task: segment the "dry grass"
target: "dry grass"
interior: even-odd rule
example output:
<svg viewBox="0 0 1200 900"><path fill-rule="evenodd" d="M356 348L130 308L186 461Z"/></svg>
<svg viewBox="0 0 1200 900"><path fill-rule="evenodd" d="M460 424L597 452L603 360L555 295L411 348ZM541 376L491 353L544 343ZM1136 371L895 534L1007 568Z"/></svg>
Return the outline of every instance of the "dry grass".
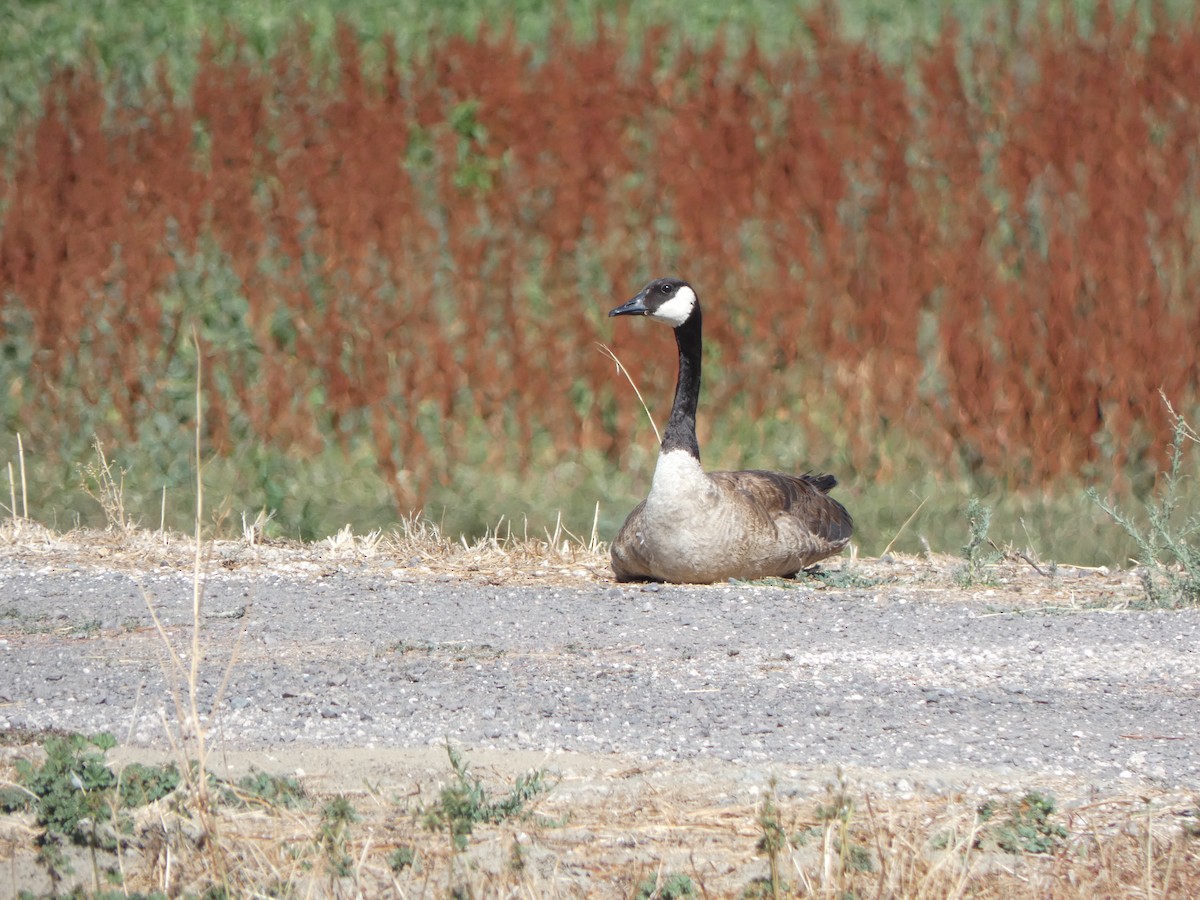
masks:
<svg viewBox="0 0 1200 900"><path fill-rule="evenodd" d="M357 535L348 527L323 540L311 543L266 537L251 522L240 540L204 540L201 545L206 568L303 576L323 574L345 567L387 569L403 580L447 577L510 583L538 583L605 579L610 577L607 547L594 532L586 536L572 534L560 521L555 529L536 535L503 520L481 537L451 539L434 523L417 515L404 519L393 531ZM98 566L132 572L172 569L180 572L190 569L198 552L195 537L168 531L139 529L121 531L82 529L61 533L28 519L13 518L0 522L0 556L52 565L83 559Z"/></svg>
<svg viewBox="0 0 1200 900"><path fill-rule="evenodd" d="M248 528L240 540L205 540L202 545L204 570L305 578L343 570L377 571L402 581L455 580L479 584L589 584L612 581L607 545L594 534L576 535L561 525L537 535L504 519L478 539L450 538L435 523L415 514L390 531L356 535L348 526L328 538L310 543L262 536L260 529ZM849 555L826 561L816 577L807 577L802 586L817 589L887 590L890 594L928 601L963 599L987 602L1001 609L1040 607L1067 611L1099 607L1122 610L1143 601L1140 571L1064 565L1040 561L1027 552L992 548L989 561L978 564L973 581L964 586L962 557L929 553L915 556L893 553L877 559ZM168 531L139 529L122 531L81 529L60 533L28 519L13 518L0 522L0 557L51 566L81 563L131 573L191 570L197 556L195 537ZM764 583L792 586L795 582L775 578Z"/></svg>
<svg viewBox="0 0 1200 900"><path fill-rule="evenodd" d="M580 896L631 897L645 879L676 872L689 876L699 897L735 897L756 886L767 897L769 862L759 845L766 793L719 778L700 785L679 766L665 776L661 766L607 771L602 781L570 774L526 815L495 826L478 826L465 851L455 852L445 837L424 827L420 811L436 800L439 780L428 771L388 785L332 791L310 778L301 808L283 809L244 789L225 793L205 824L178 794L140 810L121 862L127 890L195 893L221 886L234 895L349 896ZM1162 794L1091 801L1080 797L1056 815L1067 835L1051 853L1004 853L990 844L988 826L979 819L980 795L890 796L842 783L848 816L831 820L827 812L830 796L771 798L786 840L778 856L779 896L1057 898L1196 896L1200 889L1196 797ZM10 872L37 873L30 860L35 829L18 815L1 820L0 854L11 857ZM337 874L331 856L330 830L322 811L336 797L348 800L357 818L337 833L337 856L352 861ZM484 778L492 786L511 782L510 773L491 771ZM217 835L216 846L205 846L204 835Z"/></svg>

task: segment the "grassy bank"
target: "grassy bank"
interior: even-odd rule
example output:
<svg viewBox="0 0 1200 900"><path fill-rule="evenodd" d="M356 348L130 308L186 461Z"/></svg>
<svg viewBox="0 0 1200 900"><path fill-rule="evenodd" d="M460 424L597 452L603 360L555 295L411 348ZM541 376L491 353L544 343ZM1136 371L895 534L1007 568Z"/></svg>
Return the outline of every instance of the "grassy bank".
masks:
<svg viewBox="0 0 1200 900"><path fill-rule="evenodd" d="M1092 565L1123 565L1139 556L1137 545L1088 498L1083 485L1044 495L949 480L913 461L914 477L870 483L845 478L836 493L856 517L855 545L863 555L878 555L886 549L904 553L939 552L955 554L971 540L967 505L974 499L993 510L988 537L998 548L1028 552L1039 561ZM331 535L348 523L359 533L394 527L398 514L370 447L360 440L347 453L335 446L298 462L281 452L254 447L233 456L216 456L205 463L204 478L213 509L205 523L218 536L241 535L243 521L274 513L264 532L269 536L311 540ZM464 467L455 483L434 489L421 514L448 534L475 536L496 528L539 536L560 522L575 535L589 536L595 521L601 539L609 540L649 485L657 447L647 429L623 468L595 453L562 460L547 452L532 491L529 479L518 472L491 471L485 464ZM156 529L164 518L168 529L185 530L194 516L193 488L184 438L169 456L162 444L105 447L105 453L123 487L122 509L127 522ZM94 446L78 446L78 467L37 457L36 439L26 438L26 476L31 517L54 528L105 527L116 523L103 502ZM15 437L1 444L0 469L12 460L17 510L22 509ZM1125 504L1136 521L1146 522L1138 501L1125 497ZM1199 502L1189 483L1181 506L1194 510ZM10 504L6 471L0 505L7 511ZM748 467L765 464L759 456L746 457Z"/></svg>

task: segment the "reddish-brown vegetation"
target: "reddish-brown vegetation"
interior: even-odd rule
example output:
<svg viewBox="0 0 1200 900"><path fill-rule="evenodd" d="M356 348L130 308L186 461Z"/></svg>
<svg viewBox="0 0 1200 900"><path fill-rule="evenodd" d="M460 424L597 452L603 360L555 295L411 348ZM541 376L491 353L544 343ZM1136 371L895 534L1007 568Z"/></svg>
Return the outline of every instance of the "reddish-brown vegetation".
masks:
<svg viewBox="0 0 1200 900"><path fill-rule="evenodd" d="M590 41L558 33L540 62L508 32L445 38L403 65L392 53L370 66L348 28L341 33L337 78L320 77L300 35L267 66L251 63L233 39L206 49L189 97L175 97L163 78L153 95L112 103L92 73L63 71L47 89L45 115L20 138L0 193L0 297L23 310L1 321L28 323L34 352L22 417L68 416L75 402L108 403L120 414L106 427L134 436L196 322L205 364L209 438L219 450L242 437L310 447L367 428L401 507L411 507L461 459L465 422L481 420L493 435L488 464L522 467L532 441L546 437L564 454L585 447L617 453L637 420L613 407L629 399L594 342L610 334L603 313L653 275L672 271L694 280L707 303L712 365L705 404L732 409L723 424L772 411L844 445L860 472L887 475L895 461L877 448L891 434L919 443L933 460L1022 485L1074 474L1116 473L1166 441L1159 389L1182 409L1194 409L1200 380L1194 336L1200 332L1197 192L1200 170L1200 33L1197 21L1160 22L1147 33L1104 11L1090 29L1035 21L972 46L950 27L906 69L841 36L835 21L814 15L809 46L776 56L673 45L667 61L653 32L631 53L625 34L603 29ZM642 358L628 332L614 338L642 387L667 393L674 374L658 349ZM217 268L233 273L239 298L215 327L208 291Z"/></svg>

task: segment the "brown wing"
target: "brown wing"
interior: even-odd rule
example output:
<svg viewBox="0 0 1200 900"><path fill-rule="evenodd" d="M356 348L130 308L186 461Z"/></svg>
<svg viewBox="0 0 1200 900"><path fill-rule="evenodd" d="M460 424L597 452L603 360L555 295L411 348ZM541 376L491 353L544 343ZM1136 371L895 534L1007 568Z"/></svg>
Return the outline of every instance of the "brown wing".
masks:
<svg viewBox="0 0 1200 900"><path fill-rule="evenodd" d="M709 473L714 482L741 493L757 504L770 519L783 515L794 519L816 538L832 545L845 546L853 532L853 522L847 510L827 493L838 483L833 475L804 473L797 476L782 473L758 470Z"/></svg>

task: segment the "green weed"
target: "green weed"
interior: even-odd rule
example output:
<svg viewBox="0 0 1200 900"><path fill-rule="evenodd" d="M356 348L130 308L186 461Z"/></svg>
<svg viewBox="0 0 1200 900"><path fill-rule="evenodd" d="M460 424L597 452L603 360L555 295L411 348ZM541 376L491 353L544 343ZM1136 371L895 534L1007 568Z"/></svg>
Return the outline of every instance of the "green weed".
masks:
<svg viewBox="0 0 1200 900"><path fill-rule="evenodd" d="M968 526L968 541L960 549L965 564L960 568L957 579L961 586L967 587L978 582L983 575L984 567L994 562L998 556L988 536L991 525L992 509L974 497L969 500L964 512Z"/></svg>
<svg viewBox="0 0 1200 900"><path fill-rule="evenodd" d="M755 889L760 891L759 896L770 896L775 900L788 891L788 885L783 881L780 860L789 847L789 843L774 796L776 785L773 778L769 790L757 817L757 823L761 831L761 835L756 845L757 849L767 857L769 870L767 882L758 884Z"/></svg>
<svg viewBox="0 0 1200 900"><path fill-rule="evenodd" d="M120 772L120 796L122 804L128 808L140 807L159 800L173 792L181 784L181 775L175 765L149 766L139 763L130 763Z"/></svg>
<svg viewBox="0 0 1200 900"><path fill-rule="evenodd" d="M13 606L0 612L0 619L12 633L29 634L44 634L53 632L56 626L49 617L43 615L39 616L28 615Z"/></svg>
<svg viewBox="0 0 1200 900"><path fill-rule="evenodd" d="M676 900L680 898L696 896L695 885L689 876L679 873L670 873L645 878L638 886L635 896L636 900Z"/></svg>
<svg viewBox="0 0 1200 900"><path fill-rule="evenodd" d="M1182 415L1176 413L1167 403L1173 426L1169 469L1163 478L1157 496L1145 504L1146 527L1140 525L1113 502L1102 498L1094 488L1089 490L1088 497L1115 522L1136 544L1141 568L1139 572L1147 600L1154 606L1173 608L1196 605L1200 600L1200 542L1196 539L1200 531L1200 515L1192 514L1180 522L1180 508L1186 497L1184 486L1188 480L1183 469L1186 444L1200 439Z"/></svg>
<svg viewBox="0 0 1200 900"><path fill-rule="evenodd" d="M437 802L422 811L422 820L429 831L445 832L449 835L453 850L464 851L476 825L500 823L509 819L527 816L529 804L546 794L552 788L543 769L520 776L507 794L497 799L490 796L479 778L471 774L467 763L447 741L446 749L454 777L452 782L441 789Z"/></svg>
<svg viewBox="0 0 1200 900"><path fill-rule="evenodd" d="M412 846L408 845L403 845L394 849L388 857L388 864L392 871L398 873L406 869L414 866L416 861L416 852Z"/></svg>
<svg viewBox="0 0 1200 900"><path fill-rule="evenodd" d="M120 777L106 764L105 753L117 744L111 733L103 733L89 738L76 734L47 737L43 746L46 758L40 765L24 759L16 761L17 781L24 794L10 789L0 802L7 812L22 808L32 809L41 832L38 838L38 858L55 884L73 871L64 850L66 844L111 851L118 847L119 835L131 829L128 810L153 802L167 795L179 785L180 777L174 766L150 767L133 764Z"/></svg>
<svg viewBox="0 0 1200 900"><path fill-rule="evenodd" d="M353 824L359 821L359 817L350 800L343 796L338 796L329 801L322 807L320 823L318 827L317 841L326 859L333 894L333 882L338 879L349 877L354 872L354 857L349 853L350 829Z"/></svg>
<svg viewBox="0 0 1200 900"><path fill-rule="evenodd" d="M449 125L458 138L457 145L456 167L453 177L454 185L462 191L485 193L493 187L493 175L502 165L501 161L490 158L486 153L486 147L489 137L487 130L478 117L479 102L474 99L457 104L450 112Z"/></svg>
<svg viewBox="0 0 1200 900"><path fill-rule="evenodd" d="M740 896L744 900L776 900L783 895L778 892L775 883L768 877L755 877L744 888Z"/></svg>
<svg viewBox="0 0 1200 900"><path fill-rule="evenodd" d="M244 805L247 799L254 799L273 807L288 809L300 808L309 802L303 787L297 779L289 776L278 776L256 770L237 781L237 792L227 791L224 799L228 802L237 802Z"/></svg>
<svg viewBox="0 0 1200 900"><path fill-rule="evenodd" d="M45 836L48 841L63 838L85 846L96 839L96 823L108 820L111 811L110 798L117 785L117 775L105 764L104 753L115 745L115 739L107 732L91 738L75 735L47 738L44 747L47 759L39 766L25 760L17 760L18 782L37 799L33 802L37 824L45 829Z"/></svg>
<svg viewBox="0 0 1200 900"><path fill-rule="evenodd" d="M1055 808L1053 797L1031 791L1015 801L1004 803L989 801L978 809L979 818L984 827L980 836L976 841L976 847L997 849L1010 854L1041 854L1054 852L1067 840L1068 834L1064 826L1051 821Z"/></svg>
<svg viewBox="0 0 1200 900"><path fill-rule="evenodd" d="M855 809L855 804L843 772L839 768L835 781L827 785L827 801L818 805L815 812L816 818L820 822L826 853L837 854L837 871L841 873L874 871L874 863L869 849L854 839L851 830Z"/></svg>
<svg viewBox="0 0 1200 900"><path fill-rule="evenodd" d="M866 574L856 570L844 560L840 568L827 570L820 568L808 574L808 577L824 583L828 587L839 589L860 589L874 587L884 583L887 579Z"/></svg>

